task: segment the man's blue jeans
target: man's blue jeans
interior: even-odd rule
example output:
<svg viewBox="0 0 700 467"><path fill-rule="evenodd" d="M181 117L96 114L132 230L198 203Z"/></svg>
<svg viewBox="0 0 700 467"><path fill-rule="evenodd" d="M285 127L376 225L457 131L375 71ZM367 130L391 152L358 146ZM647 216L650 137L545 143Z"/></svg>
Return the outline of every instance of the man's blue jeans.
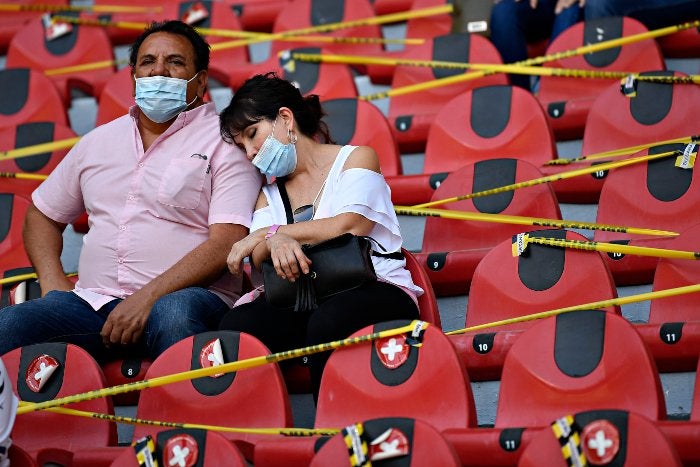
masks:
<svg viewBox="0 0 700 467"><path fill-rule="evenodd" d="M120 346L106 348L102 342L100 332L109 314L122 300L115 299L96 311L86 302L72 292L52 291L45 296L0 310L0 355L18 347L44 342L68 342L84 348L100 362L130 353ZM155 304L148 318L140 349L149 357L153 359L171 345L186 337L217 328L219 322L229 308L220 298L205 288L189 287L161 297Z"/></svg>
<svg viewBox="0 0 700 467"><path fill-rule="evenodd" d="M556 0L539 0L536 9L531 8L529 0L499 0L493 7L491 17L491 40L500 53L504 63L512 63L528 59L527 42L545 39L553 40L563 31L582 19L582 13L577 3L558 14L554 13ZM530 76L513 74L509 76L512 84L530 90Z"/></svg>

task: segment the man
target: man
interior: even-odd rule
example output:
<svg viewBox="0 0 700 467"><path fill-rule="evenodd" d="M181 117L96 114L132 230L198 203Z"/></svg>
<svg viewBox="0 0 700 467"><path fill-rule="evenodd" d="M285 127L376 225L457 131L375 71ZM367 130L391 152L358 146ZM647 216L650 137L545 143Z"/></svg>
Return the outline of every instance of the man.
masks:
<svg viewBox="0 0 700 467"><path fill-rule="evenodd" d="M260 175L241 151L221 140L214 103L202 103L207 84L209 45L190 26L177 20L151 24L131 47L130 63L135 81L136 104L127 114L86 134L32 196L33 205L26 216L24 231L25 246L39 277L43 297L1 310L0 317L0 355L16 347L44 341L62 341L81 345L99 359L112 356L124 346L143 345L152 359L178 340L214 327L241 293L242 281L226 273L226 257L233 243L245 237L261 182ZM75 285L65 277L60 261L63 229L86 209L91 230L85 235L79 263L79 281Z"/></svg>

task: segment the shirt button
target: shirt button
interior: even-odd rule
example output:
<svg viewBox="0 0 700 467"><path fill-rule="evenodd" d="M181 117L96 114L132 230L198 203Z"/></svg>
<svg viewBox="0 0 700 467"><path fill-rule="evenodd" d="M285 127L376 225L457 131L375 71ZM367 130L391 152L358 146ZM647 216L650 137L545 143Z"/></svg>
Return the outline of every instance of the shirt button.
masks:
<svg viewBox="0 0 700 467"><path fill-rule="evenodd" d="M125 231L126 230L126 226L124 225L120 225L119 228L121 231Z"/></svg>
<svg viewBox="0 0 700 467"><path fill-rule="evenodd" d="M128 195L128 199L131 201L133 201L135 198L135 196L133 195Z"/></svg>
<svg viewBox="0 0 700 467"><path fill-rule="evenodd" d="M122 258L118 258L118 263L122 264L124 261L124 259Z"/></svg>
<svg viewBox="0 0 700 467"><path fill-rule="evenodd" d="M140 162L138 165L139 168L143 168L144 167L144 163Z"/></svg>

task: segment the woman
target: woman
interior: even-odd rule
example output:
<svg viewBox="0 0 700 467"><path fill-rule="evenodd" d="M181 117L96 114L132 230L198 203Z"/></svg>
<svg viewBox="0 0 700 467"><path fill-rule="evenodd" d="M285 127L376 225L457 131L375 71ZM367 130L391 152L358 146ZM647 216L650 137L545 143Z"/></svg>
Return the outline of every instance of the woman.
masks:
<svg viewBox="0 0 700 467"><path fill-rule="evenodd" d="M400 252L402 241L399 224L390 199L390 191L381 173L376 153L369 147L342 146L331 144L318 95L303 97L293 85L271 73L252 77L235 93L230 104L220 115L221 132L224 139L237 145L264 175L277 178L275 182L264 187L258 199L249 235L234 245L228 257L228 267L234 275L240 274L243 260L250 255L254 267L260 268L262 261L270 258L279 276L292 282L310 271L310 262L302 250L302 244L315 244L348 232L356 235L373 237L389 254L371 257L379 280L329 298L310 311L294 312L269 305L262 294L251 302L234 307L222 320L220 327L253 334L275 352L342 339L361 328L378 322L399 319L416 319L418 315L417 297L424 292L414 284ZM329 356L329 352L309 357L312 388L317 396L323 367ZM280 189L283 183L295 221L289 224Z"/></svg>

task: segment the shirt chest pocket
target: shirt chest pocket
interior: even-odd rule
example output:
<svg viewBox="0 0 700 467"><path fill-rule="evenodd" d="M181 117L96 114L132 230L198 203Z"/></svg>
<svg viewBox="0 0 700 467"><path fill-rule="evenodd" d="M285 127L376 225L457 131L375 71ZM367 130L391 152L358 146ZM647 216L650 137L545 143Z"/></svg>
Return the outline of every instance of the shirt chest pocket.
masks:
<svg viewBox="0 0 700 467"><path fill-rule="evenodd" d="M157 198L158 202L165 205L179 208L190 209L196 209L201 202L203 189L210 170L209 161L198 157L191 158L182 158L171 161L161 179L158 191Z"/></svg>

